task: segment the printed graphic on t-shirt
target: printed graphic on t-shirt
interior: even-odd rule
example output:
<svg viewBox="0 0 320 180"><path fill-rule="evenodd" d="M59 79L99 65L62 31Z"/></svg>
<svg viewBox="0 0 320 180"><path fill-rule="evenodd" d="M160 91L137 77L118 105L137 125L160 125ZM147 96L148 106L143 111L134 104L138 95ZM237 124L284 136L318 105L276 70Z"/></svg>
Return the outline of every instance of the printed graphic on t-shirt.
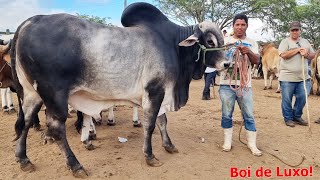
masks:
<svg viewBox="0 0 320 180"><path fill-rule="evenodd" d="M227 80L231 78L234 80L236 79L233 77L231 77L234 70L234 66L231 67L227 69L227 74L224 78L224 80ZM240 80L240 75L241 74L237 73L237 80ZM239 72L239 68L237 68L237 72Z"/></svg>
<svg viewBox="0 0 320 180"><path fill-rule="evenodd" d="M238 47L233 47L231 48L230 49L226 51L226 57L231 63L230 67L228 68L226 72L226 77L225 75L224 80L226 80L230 79L230 76L234 81L236 77L231 77L234 70L235 62L235 55L237 48ZM239 46L241 44L243 46L250 47L248 48L252 47L252 44L242 42L238 41L234 43L235 46ZM237 73L237 77L236 79L239 80L240 80L240 73ZM240 53L239 57L241 61L243 58L243 57ZM237 72L239 72L239 68L237 68Z"/></svg>

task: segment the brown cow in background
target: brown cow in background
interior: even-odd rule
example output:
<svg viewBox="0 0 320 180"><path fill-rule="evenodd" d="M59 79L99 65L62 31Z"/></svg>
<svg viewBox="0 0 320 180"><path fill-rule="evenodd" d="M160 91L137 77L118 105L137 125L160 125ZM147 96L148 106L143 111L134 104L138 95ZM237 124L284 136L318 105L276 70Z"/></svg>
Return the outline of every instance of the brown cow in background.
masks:
<svg viewBox="0 0 320 180"><path fill-rule="evenodd" d="M316 84L316 95L320 96L320 53L319 49L316 53L315 57L312 59L311 66L311 72L312 72L311 76L312 82L310 94L314 95L313 90L313 86L315 82Z"/></svg>
<svg viewBox="0 0 320 180"><path fill-rule="evenodd" d="M275 76L277 76L278 78L279 72L279 68L280 58L278 49L275 48L273 44L274 43L269 43L262 46L261 54L262 58L262 68L264 77L264 81L265 85L264 90L268 89L272 89L272 82ZM268 76L270 73L270 78L269 85L267 85L267 82ZM278 92L280 89L278 85L278 87Z"/></svg>
<svg viewBox="0 0 320 180"><path fill-rule="evenodd" d="M11 61L9 51L10 47L10 43L9 43L5 45L0 45L0 88L3 88L12 87L13 83L13 80L11 72L11 68L8 63Z"/></svg>

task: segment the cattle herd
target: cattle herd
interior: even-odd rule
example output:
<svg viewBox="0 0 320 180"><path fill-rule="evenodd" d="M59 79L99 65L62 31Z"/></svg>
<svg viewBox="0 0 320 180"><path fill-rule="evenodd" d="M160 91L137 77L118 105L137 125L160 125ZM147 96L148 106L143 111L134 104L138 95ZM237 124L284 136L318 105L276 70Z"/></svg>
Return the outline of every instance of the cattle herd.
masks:
<svg viewBox="0 0 320 180"><path fill-rule="evenodd" d="M138 107L142 107L144 116L142 123L144 132L143 152L145 156L146 163L151 166L161 166L162 164L154 155L152 149L152 134L156 125L159 127L162 139L162 145L167 152L177 154L178 150L171 141L166 127L167 123L166 112L177 111L187 103L188 99L189 85L192 79L201 79L206 65L222 70L224 65L223 36L216 24L209 22L203 22L193 26L182 27L170 21L165 15L152 5L145 3L134 3L127 7L122 14L121 20L123 27L110 27L94 23L68 14L40 15L29 18L20 25L11 41L1 41L0 50L0 88L9 88L17 94L19 104L17 121L15 125L16 137L16 144L15 157L22 170L35 169L27 155L27 136L30 126L40 128L38 113L43 105L46 107L46 123L47 129L44 137L46 141L55 141L65 157L67 165L76 177L88 176L86 171L73 153L67 142L65 124L68 114L68 105L79 111L77 127L81 134L81 139L88 149L92 149L90 138L94 140L95 132L93 120L100 122L102 118L100 114L110 108L108 125L115 125L112 108L116 105L129 105L134 107L133 118L133 123L136 128L141 126L138 116ZM265 82L265 89L272 89L272 80L278 73L280 59L276 48L269 43L261 48L263 74ZM318 54L312 64L313 70L314 82L319 82L319 62ZM205 54L200 52L198 43L207 48L218 48ZM270 73L270 83L266 82ZM46 36L37 36L44 33ZM318 87L317 94L320 92Z"/></svg>

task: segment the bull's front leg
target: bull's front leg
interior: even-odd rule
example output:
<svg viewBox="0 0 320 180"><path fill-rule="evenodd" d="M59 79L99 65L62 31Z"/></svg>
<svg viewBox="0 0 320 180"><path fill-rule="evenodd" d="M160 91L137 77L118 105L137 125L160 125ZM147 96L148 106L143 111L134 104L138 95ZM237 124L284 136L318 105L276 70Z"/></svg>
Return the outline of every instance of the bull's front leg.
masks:
<svg viewBox="0 0 320 180"><path fill-rule="evenodd" d="M161 115L157 118L157 125L161 133L162 141L162 145L165 149L167 152L172 153L178 153L178 149L173 145L167 132L167 118L165 113Z"/></svg>
<svg viewBox="0 0 320 180"><path fill-rule="evenodd" d="M157 116L162 102L164 97L164 89L159 82L160 81L153 81L148 84L148 85L145 90L147 91L144 93L142 106L144 111L144 142L143 151L145 155L146 161L147 164L151 166L157 167L162 165L162 164L154 155L152 149L152 136L156 123Z"/></svg>

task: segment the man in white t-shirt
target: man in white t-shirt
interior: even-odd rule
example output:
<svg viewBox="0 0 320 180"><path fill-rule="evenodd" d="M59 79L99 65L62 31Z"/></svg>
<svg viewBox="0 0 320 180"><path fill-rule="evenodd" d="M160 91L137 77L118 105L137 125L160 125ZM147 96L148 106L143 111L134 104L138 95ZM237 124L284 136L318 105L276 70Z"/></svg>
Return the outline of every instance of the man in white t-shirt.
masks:
<svg viewBox="0 0 320 180"><path fill-rule="evenodd" d="M223 30L223 34L224 38L228 37L227 32L226 30Z"/></svg>
<svg viewBox="0 0 320 180"><path fill-rule="evenodd" d="M262 152L256 147L256 131L255 122L253 114L253 102L251 86L251 64L259 64L259 55L258 46L257 42L245 36L248 25L248 19L246 15L242 14L236 14L233 20L233 29L234 35L227 38L225 38L225 44L234 44L235 46L231 48L226 52L226 56L230 59L230 67L228 68L220 74L220 86L219 93L222 105L222 116L221 125L224 130L224 140L223 151L231 151L233 127L232 115L234 110L235 101L237 101L242 113L244 120L244 124L246 131L248 144L247 144L253 155L257 156L261 156ZM235 67L235 59L234 55L238 49L240 52L240 56L239 60L242 61L248 60L246 69L242 72L247 72L246 76L247 78L247 89L233 90L240 85L237 74L235 77L238 80L230 80L232 72ZM249 57L246 60L245 56ZM238 96L240 92L242 95Z"/></svg>

